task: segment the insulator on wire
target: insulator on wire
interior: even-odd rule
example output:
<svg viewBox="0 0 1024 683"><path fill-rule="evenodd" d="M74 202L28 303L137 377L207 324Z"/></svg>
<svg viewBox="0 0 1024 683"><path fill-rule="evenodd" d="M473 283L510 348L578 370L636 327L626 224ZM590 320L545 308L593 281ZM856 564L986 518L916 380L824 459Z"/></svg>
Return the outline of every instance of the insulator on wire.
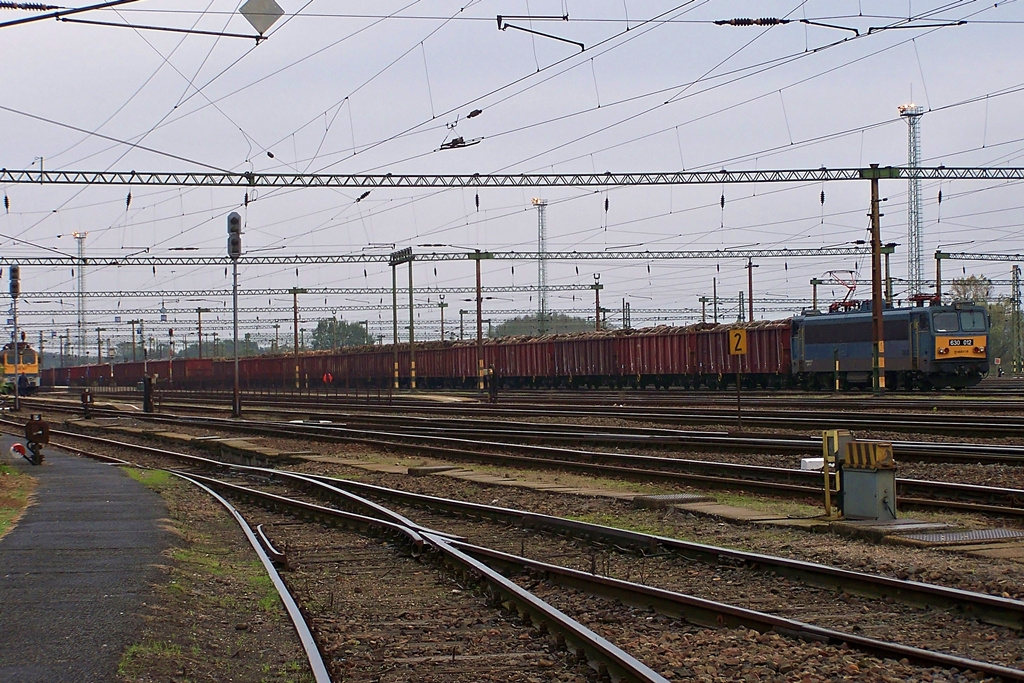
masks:
<svg viewBox="0 0 1024 683"><path fill-rule="evenodd" d="M763 17L761 18L738 18L722 20L717 20L713 22L717 25L746 26L770 26L788 24L790 20L771 17Z"/></svg>
<svg viewBox="0 0 1024 683"><path fill-rule="evenodd" d="M476 211L479 212L480 204L480 200L479 193L476 193L475 198L475 203Z"/></svg>
<svg viewBox="0 0 1024 683"><path fill-rule="evenodd" d="M825 192L823 189L820 193L820 201L821 205L824 205L825 201Z"/></svg>
<svg viewBox="0 0 1024 683"><path fill-rule="evenodd" d="M249 193L247 191L244 195L244 206L247 207L250 201Z"/></svg>
<svg viewBox="0 0 1024 683"><path fill-rule="evenodd" d="M5 210L8 214L9 213L10 205L9 195L5 194L4 199L4 204Z"/></svg>
<svg viewBox="0 0 1024 683"><path fill-rule="evenodd" d="M725 199L724 191L720 199L720 205L723 210L726 202L726 197Z"/></svg>
<svg viewBox="0 0 1024 683"><path fill-rule="evenodd" d="M943 196L941 188L938 192L938 203L941 204L942 202Z"/></svg>
<svg viewBox="0 0 1024 683"><path fill-rule="evenodd" d="M609 209L609 199L607 196L604 201L604 209L605 213L607 213Z"/></svg>
<svg viewBox="0 0 1024 683"><path fill-rule="evenodd" d="M132 194L130 190L127 194L126 199L126 212L130 207L130 206L132 199Z"/></svg>

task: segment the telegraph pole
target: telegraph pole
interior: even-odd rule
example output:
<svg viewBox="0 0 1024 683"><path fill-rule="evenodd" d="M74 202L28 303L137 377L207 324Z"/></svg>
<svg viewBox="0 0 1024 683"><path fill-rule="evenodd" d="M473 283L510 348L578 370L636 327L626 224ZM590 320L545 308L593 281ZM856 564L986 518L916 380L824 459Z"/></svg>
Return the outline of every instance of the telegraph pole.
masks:
<svg viewBox="0 0 1024 683"><path fill-rule="evenodd" d="M600 278L600 274L595 272L594 277L595 282L591 287L595 293L595 331L601 331L601 318L600 295L600 290L604 288L599 282Z"/></svg>

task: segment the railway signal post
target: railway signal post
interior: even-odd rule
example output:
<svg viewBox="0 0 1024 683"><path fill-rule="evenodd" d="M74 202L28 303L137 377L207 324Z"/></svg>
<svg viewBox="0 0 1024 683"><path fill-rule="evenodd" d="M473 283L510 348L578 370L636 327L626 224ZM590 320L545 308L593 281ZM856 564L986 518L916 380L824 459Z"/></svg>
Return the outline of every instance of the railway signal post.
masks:
<svg viewBox="0 0 1024 683"><path fill-rule="evenodd" d="M238 260L241 255L242 247L241 235L242 229L242 218L237 212L231 212L227 218L227 230L228 234L227 245L228 254L232 262L233 282L232 290L233 306L233 349L234 371L232 412L234 417L239 417L241 412L239 382L238 331Z"/></svg>
<svg viewBox="0 0 1024 683"><path fill-rule="evenodd" d="M12 410L16 411L20 410L19 380L20 380L20 358L21 352L19 344L17 309L17 299L20 292L20 267L16 264L12 264L9 269L10 287L10 293L12 301L13 339L14 363L13 400Z"/></svg>

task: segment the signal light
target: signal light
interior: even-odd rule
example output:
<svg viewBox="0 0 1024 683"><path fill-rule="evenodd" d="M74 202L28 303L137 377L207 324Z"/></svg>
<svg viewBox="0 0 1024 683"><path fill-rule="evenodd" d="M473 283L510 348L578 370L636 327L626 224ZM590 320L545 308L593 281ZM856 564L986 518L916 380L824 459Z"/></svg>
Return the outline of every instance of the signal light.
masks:
<svg viewBox="0 0 1024 683"><path fill-rule="evenodd" d="M16 264L12 264L9 269L10 285L10 293L12 297L17 297L20 293L20 266Z"/></svg>
<svg viewBox="0 0 1024 683"><path fill-rule="evenodd" d="M240 214L233 212L227 216L227 228L228 234L227 247L228 255L232 260L236 260L240 257L242 248L241 234L242 230L242 220Z"/></svg>

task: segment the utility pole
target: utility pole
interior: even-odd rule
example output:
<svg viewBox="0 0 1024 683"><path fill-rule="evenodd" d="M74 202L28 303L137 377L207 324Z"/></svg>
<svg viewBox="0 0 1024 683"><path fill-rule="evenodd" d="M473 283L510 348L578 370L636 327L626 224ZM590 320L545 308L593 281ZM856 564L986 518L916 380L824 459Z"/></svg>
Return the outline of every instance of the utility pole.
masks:
<svg viewBox="0 0 1024 683"><path fill-rule="evenodd" d="M409 337L410 359L410 390L416 391L415 343L414 345L414 298L413 275L413 258L410 251L410 256L408 260L409 269L408 271L409 293Z"/></svg>
<svg viewBox="0 0 1024 683"><path fill-rule="evenodd" d="M885 391L884 330L883 314L880 221L881 216L880 208L878 164L871 164L871 208L870 212L871 224L872 278L872 301L873 385L874 393L879 394Z"/></svg>
<svg viewBox="0 0 1024 683"><path fill-rule="evenodd" d="M1011 329L1012 351L1012 371L1016 374L1021 372L1024 359L1024 349L1022 349L1022 315L1021 292L1021 269L1019 265L1013 264L1011 274Z"/></svg>
<svg viewBox="0 0 1024 683"><path fill-rule="evenodd" d="M440 337L443 342L445 339L444 316L444 309L449 306L444 301L445 295L441 293L440 298L439 306L440 312L440 324L441 322Z"/></svg>
<svg viewBox="0 0 1024 683"><path fill-rule="evenodd" d="M484 391L484 359L482 326L483 322L482 313L482 303L483 299L482 288L481 261L484 259L494 258L492 254L488 252L482 252L478 249L469 255L471 259L475 260L476 290L477 341L478 391Z"/></svg>
<svg viewBox="0 0 1024 683"><path fill-rule="evenodd" d="M132 361L137 363L136 340L136 325L143 322L139 319L128 321L132 328Z"/></svg>
<svg viewBox="0 0 1024 683"><path fill-rule="evenodd" d="M273 326L275 330L274 352L279 352L279 334L280 324L276 322Z"/></svg>
<svg viewBox="0 0 1024 683"><path fill-rule="evenodd" d="M713 280L713 322L718 325L718 308L717 285L717 276Z"/></svg>
<svg viewBox="0 0 1024 683"><path fill-rule="evenodd" d="M77 243L77 252L78 256L77 271L78 337L78 354L80 361L85 357L86 310L85 285L85 266L84 243L88 233L75 231L71 234Z"/></svg>
<svg viewBox="0 0 1024 683"><path fill-rule="evenodd" d="M100 332L106 331L106 328L98 327L96 328L97 338L97 364L102 364L102 344Z"/></svg>
<svg viewBox="0 0 1024 683"><path fill-rule="evenodd" d="M300 389L299 343L299 312L297 298L298 294L302 293L306 293L307 290L303 288L292 288L289 290L293 297L293 342L294 364L294 380L296 389Z"/></svg>
<svg viewBox="0 0 1024 683"><path fill-rule="evenodd" d="M894 252L897 243L887 243L881 247L881 252L884 258L884 296L886 307L891 307L893 299L892 284L892 280L890 270L890 257ZM941 299L941 293L939 288L936 292Z"/></svg>
<svg viewBox="0 0 1024 683"><path fill-rule="evenodd" d="M198 337L198 359L203 359L202 344L202 314L205 312L210 312L210 308L197 307L196 311L197 315Z"/></svg>
<svg viewBox="0 0 1024 683"><path fill-rule="evenodd" d="M464 341L464 316L469 313L469 311L461 308L459 312L460 316L460 326L459 337L460 341Z"/></svg>
<svg viewBox="0 0 1024 683"><path fill-rule="evenodd" d="M595 293L595 331L601 331L601 318L600 295L600 290L604 288L599 282L600 278L600 274L595 272L594 277L595 282L591 286Z"/></svg>
<svg viewBox="0 0 1024 683"><path fill-rule="evenodd" d="M748 271L748 297L749 315L748 317L750 322L754 322L754 305L753 288L752 275L753 269L759 266L752 264L752 259L748 258L748 263L746 267Z"/></svg>
<svg viewBox="0 0 1024 683"><path fill-rule="evenodd" d="M812 287L812 309L816 311L818 310L818 304L817 287L822 284L826 284L826 281L818 278L813 278L809 281Z"/></svg>
<svg viewBox="0 0 1024 683"><path fill-rule="evenodd" d="M393 389L398 390L400 383L399 356L398 347L399 342L398 329L397 280L397 267L407 261L410 263L410 344L412 340L412 315L413 311L412 304L412 268L411 263L413 256L411 246L392 252L389 256L389 264L392 268L393 322Z"/></svg>

